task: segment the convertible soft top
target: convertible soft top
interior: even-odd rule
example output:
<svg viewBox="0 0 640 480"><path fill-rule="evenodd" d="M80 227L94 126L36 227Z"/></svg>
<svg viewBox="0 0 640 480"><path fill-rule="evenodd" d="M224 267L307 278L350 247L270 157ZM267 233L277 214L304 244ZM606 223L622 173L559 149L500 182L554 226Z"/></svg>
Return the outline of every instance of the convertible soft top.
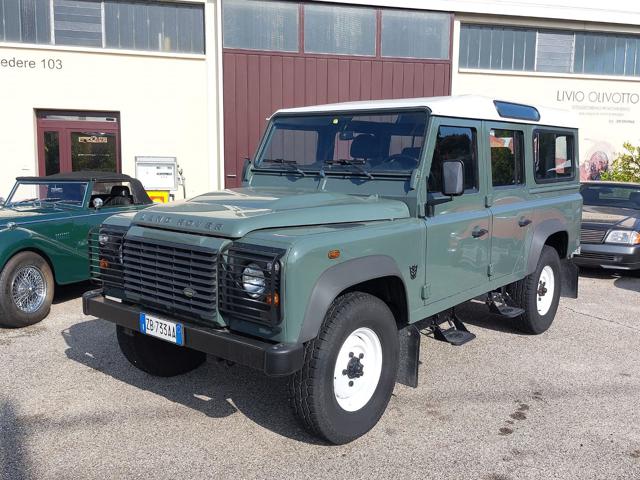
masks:
<svg viewBox="0 0 640 480"><path fill-rule="evenodd" d="M130 182L132 193L140 204L149 204L153 203L139 180L128 175L113 172L97 171L76 171L78 172L60 173L47 176L37 176L17 177L16 181L34 182L55 181L66 182L70 181L83 182L95 181L102 182Z"/></svg>
<svg viewBox="0 0 640 480"><path fill-rule="evenodd" d="M47 176L37 176L19 177L15 180L22 181L45 181L49 180L64 181L115 181L138 181L128 175L113 172L97 171L75 171L77 172L59 173Z"/></svg>

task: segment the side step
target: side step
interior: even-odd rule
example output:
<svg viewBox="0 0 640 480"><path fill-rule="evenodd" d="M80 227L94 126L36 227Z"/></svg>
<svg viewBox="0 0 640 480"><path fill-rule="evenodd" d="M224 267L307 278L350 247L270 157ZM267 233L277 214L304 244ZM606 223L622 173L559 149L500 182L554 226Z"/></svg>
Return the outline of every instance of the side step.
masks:
<svg viewBox="0 0 640 480"><path fill-rule="evenodd" d="M506 318L515 318L525 313L525 310L514 305L514 301L503 287L500 292L496 291L488 293L487 296L486 303L490 311L495 314L500 315Z"/></svg>
<svg viewBox="0 0 640 480"><path fill-rule="evenodd" d="M468 331L468 330L461 320L457 316L452 308L451 313L447 316L445 320L441 321L439 316L436 316L431 327L435 339L443 341L455 346L461 346L476 338L476 335ZM445 322L449 323L449 328L443 329L439 325Z"/></svg>

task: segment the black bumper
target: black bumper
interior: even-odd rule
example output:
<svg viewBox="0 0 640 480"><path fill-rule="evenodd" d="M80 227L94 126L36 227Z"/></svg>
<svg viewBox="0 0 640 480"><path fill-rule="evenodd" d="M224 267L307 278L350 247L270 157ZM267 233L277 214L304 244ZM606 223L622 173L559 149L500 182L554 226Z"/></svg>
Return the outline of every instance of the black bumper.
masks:
<svg viewBox="0 0 640 480"><path fill-rule="evenodd" d="M597 267L630 270L640 269L640 245L632 246L605 244L581 244L581 254L573 257L573 260L576 265L587 267Z"/></svg>
<svg viewBox="0 0 640 480"><path fill-rule="evenodd" d="M289 375L300 369L303 363L303 344L270 343L231 332L229 330L209 328L198 326L181 321L184 326L184 346L199 351L233 362L259 370L270 376L284 376ZM135 331L139 331L139 321L141 310L133 306L106 299L100 290L87 292L83 296L83 312L87 315L91 315L106 320Z"/></svg>

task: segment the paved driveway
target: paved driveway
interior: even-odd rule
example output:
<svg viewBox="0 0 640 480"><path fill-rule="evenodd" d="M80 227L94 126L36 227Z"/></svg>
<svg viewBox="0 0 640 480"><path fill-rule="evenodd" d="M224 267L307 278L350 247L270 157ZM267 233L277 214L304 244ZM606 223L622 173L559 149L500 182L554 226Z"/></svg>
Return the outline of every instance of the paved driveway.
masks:
<svg viewBox="0 0 640 480"><path fill-rule="evenodd" d="M537 337L518 335L480 304L468 303L460 312L478 339L462 347L453 347L424 337L422 344L421 384L416 390L399 385L379 425L365 437L347 446L324 446L300 429L290 414L285 391L286 380L267 379L244 367L229 367L212 360L188 375L169 379L153 378L131 367L118 351L113 325L82 315L77 289L65 290L44 323L22 330L0 330L0 478L271 478L380 478L587 479L640 479L640 279L589 273L580 280L580 300L563 300L555 322L549 332Z"/></svg>

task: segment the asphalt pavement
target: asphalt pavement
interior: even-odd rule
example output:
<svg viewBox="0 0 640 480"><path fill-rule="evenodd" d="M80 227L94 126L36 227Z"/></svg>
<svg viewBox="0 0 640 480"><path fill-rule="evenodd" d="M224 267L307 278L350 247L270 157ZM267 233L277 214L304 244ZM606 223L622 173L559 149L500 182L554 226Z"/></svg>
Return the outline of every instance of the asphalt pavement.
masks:
<svg viewBox="0 0 640 480"><path fill-rule="evenodd" d="M382 421L366 436L346 446L328 446L305 433L291 416L286 395L286 379L267 379L247 368L222 364L212 359L187 375L167 379L151 377L133 368L119 352L113 324L82 315L79 294L84 286L59 291L50 316L41 324L19 330L0 330L0 479L209 478L368 478L416 478L514 480L529 479L640 479L640 278L589 271L580 278L580 299L563 299L554 324L543 336L520 335L479 303L471 302L461 307L461 316L478 339L458 348L424 337L421 346L420 387L414 389L398 385Z"/></svg>

